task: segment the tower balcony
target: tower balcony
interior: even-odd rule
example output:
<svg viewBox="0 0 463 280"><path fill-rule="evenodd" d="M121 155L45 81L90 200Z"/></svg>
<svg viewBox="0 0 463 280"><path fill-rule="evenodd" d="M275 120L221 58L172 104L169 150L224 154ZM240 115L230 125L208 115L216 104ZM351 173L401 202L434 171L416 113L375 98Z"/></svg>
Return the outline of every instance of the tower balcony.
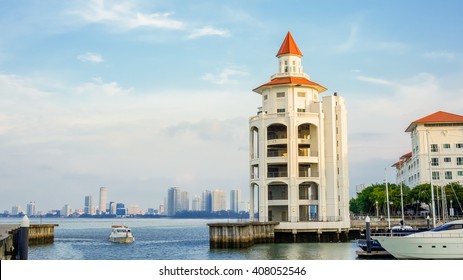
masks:
<svg viewBox="0 0 463 280"><path fill-rule="evenodd" d="M318 171L304 170L300 170L299 173L299 177L304 178L309 178L318 179L319 177L319 173Z"/></svg>

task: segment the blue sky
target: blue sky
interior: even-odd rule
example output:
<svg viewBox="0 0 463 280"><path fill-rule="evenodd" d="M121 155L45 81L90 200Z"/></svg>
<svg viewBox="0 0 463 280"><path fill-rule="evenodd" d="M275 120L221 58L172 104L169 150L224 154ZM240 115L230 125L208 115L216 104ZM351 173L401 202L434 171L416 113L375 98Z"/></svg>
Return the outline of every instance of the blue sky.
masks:
<svg viewBox="0 0 463 280"><path fill-rule="evenodd" d="M170 187L177 186L193 195L208 189L242 189L244 199L248 197L248 118L256 114L261 98L251 90L266 82L277 70L276 54L286 34L290 31L304 55L302 64L312 80L328 88L327 95L336 92L345 97L348 111L350 179L351 193L355 192L356 185L383 182L387 166L388 180L395 181L392 164L402 155L410 151L410 137L404 131L410 122L440 110L463 115L462 1L288 1L284 3L274 1L37 1L0 1L0 210L10 210L13 204L24 208L29 201L36 201L38 210L60 209L65 203L74 208L83 208L84 196L90 194L97 198L99 186L107 186L109 200L139 205L143 208L158 207Z"/></svg>

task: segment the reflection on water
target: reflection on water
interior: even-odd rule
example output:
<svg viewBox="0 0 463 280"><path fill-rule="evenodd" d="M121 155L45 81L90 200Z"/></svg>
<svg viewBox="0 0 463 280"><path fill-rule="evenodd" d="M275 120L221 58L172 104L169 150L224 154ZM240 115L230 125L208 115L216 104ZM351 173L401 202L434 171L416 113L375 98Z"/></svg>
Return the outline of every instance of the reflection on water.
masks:
<svg viewBox="0 0 463 280"><path fill-rule="evenodd" d="M29 248L29 259L68 260L164 260L298 260L351 260L356 259L357 246L354 242L342 243L292 243L270 244L257 244L249 248L228 250L218 249L209 250L209 232L208 223L223 222L223 220L182 219L43 219L42 223L51 223L60 225L55 230L55 242L49 245L33 246ZM131 244L114 244L107 240L112 225L122 223L132 228L135 238L135 242ZM7 223L11 224L20 223L20 219L0 219L0 223ZM31 223L40 223L39 219L31 219Z"/></svg>

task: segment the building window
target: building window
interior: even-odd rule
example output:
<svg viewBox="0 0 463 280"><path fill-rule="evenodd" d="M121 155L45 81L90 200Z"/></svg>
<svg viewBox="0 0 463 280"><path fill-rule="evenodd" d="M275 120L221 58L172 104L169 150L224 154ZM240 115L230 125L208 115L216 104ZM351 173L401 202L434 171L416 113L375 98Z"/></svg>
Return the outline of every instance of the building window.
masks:
<svg viewBox="0 0 463 280"><path fill-rule="evenodd" d="M457 143L456 146L457 149L463 149L463 143Z"/></svg>
<svg viewBox="0 0 463 280"><path fill-rule="evenodd" d="M457 157L457 165L463 165L463 157Z"/></svg>
<svg viewBox="0 0 463 280"><path fill-rule="evenodd" d="M298 107L297 112L305 112L305 108L299 108Z"/></svg>
<svg viewBox="0 0 463 280"><path fill-rule="evenodd" d="M444 157L444 162L447 163L451 163L451 158L449 157Z"/></svg>
<svg viewBox="0 0 463 280"><path fill-rule="evenodd" d="M304 92L298 92L298 97L306 97L306 93Z"/></svg>
<svg viewBox="0 0 463 280"><path fill-rule="evenodd" d="M450 144L443 144L443 148L446 149L450 149Z"/></svg>
<svg viewBox="0 0 463 280"><path fill-rule="evenodd" d="M285 113L285 109L277 109L277 113Z"/></svg>
<svg viewBox="0 0 463 280"><path fill-rule="evenodd" d="M452 179L452 171L445 171L445 179L450 180Z"/></svg>
<svg viewBox="0 0 463 280"><path fill-rule="evenodd" d="M431 152L438 152L438 145L436 144L431 144Z"/></svg>
<svg viewBox="0 0 463 280"><path fill-rule="evenodd" d="M463 177L463 171L457 171L457 175L460 177Z"/></svg>
<svg viewBox="0 0 463 280"><path fill-rule="evenodd" d="M281 98L285 97L285 93L283 92L277 92L277 98Z"/></svg>
<svg viewBox="0 0 463 280"><path fill-rule="evenodd" d="M264 97L264 100L266 100L268 99L268 95L264 95L263 99Z"/></svg>
<svg viewBox="0 0 463 280"><path fill-rule="evenodd" d="M431 165L434 166L439 166L439 163L438 158L431 158Z"/></svg>
<svg viewBox="0 0 463 280"><path fill-rule="evenodd" d="M432 174L432 179L435 180L439 180L440 179L439 172L435 171L433 171Z"/></svg>

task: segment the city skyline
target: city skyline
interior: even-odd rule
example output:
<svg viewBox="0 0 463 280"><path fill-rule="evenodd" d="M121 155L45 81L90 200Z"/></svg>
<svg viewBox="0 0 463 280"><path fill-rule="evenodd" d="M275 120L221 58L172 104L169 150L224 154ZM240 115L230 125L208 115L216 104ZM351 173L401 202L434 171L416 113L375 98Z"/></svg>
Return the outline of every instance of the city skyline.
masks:
<svg viewBox="0 0 463 280"><path fill-rule="evenodd" d="M113 201L123 201L128 205L139 205L144 209L163 203L166 187L178 186L192 195L201 193L202 189L220 187L226 192L239 187L243 200L249 200L249 141L248 120L257 113L261 97L251 90L269 80L269 75L276 72L275 57L283 37L290 30L303 52L302 63L310 78L328 88L327 95L337 92L346 99L348 140L350 195L354 195L357 186L384 182L384 168L391 183L395 181L395 172L392 166L400 156L410 152L410 137L405 131L409 123L421 117L440 111L463 115L461 108L463 101L461 36L463 25L460 13L463 3L456 1L439 2L418 0L378 2L364 1L297 1L292 5L274 7L263 1L234 1L230 3L203 0L192 3L175 0L166 2L138 1L55 1L44 3L25 0L1 2L0 7L0 125L0 210L9 210L17 204L25 211L27 202L36 201L37 210L60 209L65 205L82 205L83 197L91 192L96 200L97 187L108 186Z"/></svg>

